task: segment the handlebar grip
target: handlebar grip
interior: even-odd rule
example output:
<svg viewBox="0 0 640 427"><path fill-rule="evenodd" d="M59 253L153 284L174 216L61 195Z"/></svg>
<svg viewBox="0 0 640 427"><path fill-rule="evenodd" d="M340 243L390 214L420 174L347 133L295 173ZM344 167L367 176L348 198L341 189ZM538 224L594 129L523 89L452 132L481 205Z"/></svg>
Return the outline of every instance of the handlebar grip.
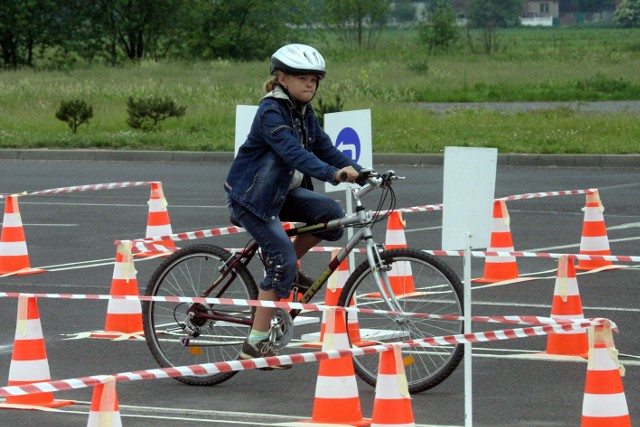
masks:
<svg viewBox="0 0 640 427"><path fill-rule="evenodd" d="M340 178L341 182L346 182L348 177L348 174L346 172L342 172L340 175Z"/></svg>

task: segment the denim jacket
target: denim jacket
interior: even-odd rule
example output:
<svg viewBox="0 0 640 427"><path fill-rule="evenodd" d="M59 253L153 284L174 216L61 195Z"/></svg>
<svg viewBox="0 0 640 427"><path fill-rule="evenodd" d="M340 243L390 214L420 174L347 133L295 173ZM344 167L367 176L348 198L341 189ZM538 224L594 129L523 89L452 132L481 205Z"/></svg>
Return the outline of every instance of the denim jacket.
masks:
<svg viewBox="0 0 640 427"><path fill-rule="evenodd" d="M286 198L295 170L302 172L305 177L301 186L312 189L310 177L323 181L335 183L335 176L339 169L352 165L357 171L362 168L351 159L335 148L329 137L321 128L310 104L305 105L304 113L299 113L284 92L277 89L262 99L252 124L247 140L240 148L227 176L224 186L229 198L243 206L265 221L271 221L276 219Z"/></svg>

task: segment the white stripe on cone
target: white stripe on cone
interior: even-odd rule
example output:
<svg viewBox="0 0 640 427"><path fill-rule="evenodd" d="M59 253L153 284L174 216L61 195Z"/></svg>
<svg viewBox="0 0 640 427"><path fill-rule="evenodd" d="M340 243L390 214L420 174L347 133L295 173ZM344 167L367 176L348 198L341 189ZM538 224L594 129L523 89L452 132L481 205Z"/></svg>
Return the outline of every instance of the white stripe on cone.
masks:
<svg viewBox="0 0 640 427"><path fill-rule="evenodd" d="M582 251L598 251L609 250L610 248L608 238L605 234L605 236L597 236L593 237L587 236L582 236L581 239L580 247Z"/></svg>
<svg viewBox="0 0 640 427"><path fill-rule="evenodd" d="M625 393L607 394L593 394L585 393L583 403L583 416L609 418L607 417L628 416L629 414L626 400ZM603 420L603 426L607 426L606 421Z"/></svg>
<svg viewBox="0 0 640 427"><path fill-rule="evenodd" d="M107 312L111 314L136 314L141 313L141 305L139 300L134 300L110 299L108 302Z"/></svg>
<svg viewBox="0 0 640 427"><path fill-rule="evenodd" d="M0 245L0 254L7 256L19 256L28 254L26 243L25 241L18 241L16 242L2 242Z"/></svg>
<svg viewBox="0 0 640 427"><path fill-rule="evenodd" d="M332 399L355 398L359 397L356 379L355 376L318 376L317 380L315 397L318 398Z"/></svg>
<svg viewBox="0 0 640 427"><path fill-rule="evenodd" d="M486 256L486 262L491 263L511 263L516 262L516 258L513 256ZM512 247L508 248L489 248L489 253L494 251L499 252L513 252L515 248Z"/></svg>
<svg viewBox="0 0 640 427"><path fill-rule="evenodd" d="M10 366L8 379L11 381L29 381L38 382L51 378L49 365L47 359L31 360L12 360Z"/></svg>
<svg viewBox="0 0 640 427"><path fill-rule="evenodd" d="M22 227L22 223L20 214L12 213L5 213L3 219L3 227Z"/></svg>
<svg viewBox="0 0 640 427"><path fill-rule="evenodd" d="M394 400L407 398L403 396L398 385L398 374L393 375L389 374L377 374L376 393L376 399L380 398L383 399L392 399Z"/></svg>
<svg viewBox="0 0 640 427"><path fill-rule="evenodd" d="M404 230L388 229L386 233L386 246L391 245L407 245L405 234Z"/></svg>

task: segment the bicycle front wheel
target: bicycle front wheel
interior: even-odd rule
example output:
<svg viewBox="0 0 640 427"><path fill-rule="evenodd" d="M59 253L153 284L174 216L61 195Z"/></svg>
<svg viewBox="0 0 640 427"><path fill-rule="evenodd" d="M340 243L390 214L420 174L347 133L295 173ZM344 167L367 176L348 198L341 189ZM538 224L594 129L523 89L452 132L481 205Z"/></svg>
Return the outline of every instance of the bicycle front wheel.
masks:
<svg viewBox="0 0 640 427"><path fill-rule="evenodd" d="M142 305L144 331L147 344L152 354L162 368L235 360L250 329L248 322L252 320L254 311L251 307L226 305L200 304L195 306L198 313L226 317L230 320L215 320L199 316L191 317L186 312L195 305L191 302L174 302L144 301ZM199 244L183 248L175 252L157 267L144 293L149 296L196 297L205 296L209 297L247 299L257 299L257 289L254 279L244 265L238 264L234 270L237 277L229 283L224 281L208 295L204 294L221 275L220 268L231 255L228 251L216 246L204 244ZM193 376L176 377L176 379L189 385L214 385L230 379L237 371Z"/></svg>
<svg viewBox="0 0 640 427"><path fill-rule="evenodd" d="M413 313L463 316L462 293L462 283L450 267L439 259L419 251L410 249L397 249L381 252L379 269L389 277L392 289L403 313ZM414 317L402 315L387 315L363 313L346 313L349 337L352 347L422 339L430 337L457 334L463 332L463 320L456 321ZM409 347L401 349L410 393L418 393L438 385L452 373L462 360L464 350L462 345L431 347ZM347 279L338 304L346 307L353 305L362 308L387 311L391 310L381 294L369 264L366 260ZM355 373L372 386L376 384L379 356L375 354L354 357Z"/></svg>

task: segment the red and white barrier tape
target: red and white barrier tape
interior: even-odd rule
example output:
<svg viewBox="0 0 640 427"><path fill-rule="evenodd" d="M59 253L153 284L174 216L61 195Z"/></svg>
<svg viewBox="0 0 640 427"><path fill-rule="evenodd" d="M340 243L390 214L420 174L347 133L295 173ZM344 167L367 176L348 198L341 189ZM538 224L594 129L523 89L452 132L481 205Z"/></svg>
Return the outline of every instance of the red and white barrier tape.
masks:
<svg viewBox="0 0 640 427"><path fill-rule="evenodd" d="M194 240L211 237L241 233L245 232L245 228L234 226L224 227L186 232L176 233L169 235L148 237L130 240L116 240L113 245L118 245L127 242L132 242L134 247L142 251L147 250L163 250L158 246L153 245L155 242L168 241L183 241ZM300 223L290 222L281 223L286 231L293 228ZM164 251L169 251L165 246Z"/></svg>
<svg viewBox="0 0 640 427"><path fill-rule="evenodd" d="M543 258L560 258L561 256L565 256L569 259L578 260L601 260L624 262L640 262L640 256L606 255L569 254L533 252L525 252L489 251L471 251L470 253L472 257L477 257L481 258L490 257L520 257ZM464 251L436 250L423 250L425 253L437 256L448 256L457 257L464 256Z"/></svg>
<svg viewBox="0 0 640 427"><path fill-rule="evenodd" d="M542 192L532 193L528 193L517 195L508 196L495 199L498 200L503 200L507 201L518 200L547 197L553 196L572 195L586 194L589 191L595 189L588 189L586 190L574 190L558 191Z"/></svg>
<svg viewBox="0 0 640 427"><path fill-rule="evenodd" d="M173 234L171 235L152 237L132 240L135 249L140 252L151 251L160 252L169 250L161 245L154 245L153 242L172 240L175 241L188 240L232 234L246 231L242 228L238 227L224 227L212 229ZM508 196L495 199L508 201L555 196L585 194L592 189L587 190L570 190L530 193ZM405 213L434 211L443 210L444 204L434 204L432 205L426 205L396 209L397 212ZM283 223L286 229L292 228L294 223ZM125 240L116 240L115 244L118 244ZM379 213L382 214L389 212L387 211ZM457 255L447 255L450 256L459 256Z"/></svg>
<svg viewBox="0 0 640 427"><path fill-rule="evenodd" d="M564 256L574 260L587 260L600 261L604 260L620 262L640 262L640 256L616 255L600 255L551 253L514 251L512 252L504 251L470 251L472 257L482 258L491 257L513 257L544 258L555 259ZM170 250L161 245L157 245L152 242L132 241L134 248L140 252L152 251L161 252L170 252ZM423 250L421 251L431 255L438 256L459 257L464 256L464 251L438 250ZM318 246L310 249L311 252L331 252L341 247L332 247ZM367 249L361 248L355 248L353 252L365 253ZM230 251L240 251L240 248L225 248ZM125 242L120 240L114 243L118 244ZM238 227L228 227L232 229Z"/></svg>
<svg viewBox="0 0 640 427"><path fill-rule="evenodd" d="M413 207L396 209L395 211L398 212L406 213L415 212L424 212L437 211L442 210L444 205L442 204L435 204L433 205L426 205Z"/></svg>
<svg viewBox="0 0 640 427"><path fill-rule="evenodd" d="M349 356L359 356L367 354L374 354L395 348L391 342L387 344L345 349L293 354L246 360L237 360L169 368L162 368L129 372L112 375L102 375L21 385L0 387L0 397L17 396L43 392L50 392L84 388L103 383L108 377L113 377L118 381L128 381L158 379L185 376L212 374L224 372L247 370L286 364L296 364L312 362ZM567 325L551 325L463 334L434 337L401 342L397 345L403 348L410 347L433 347L446 345L496 341L545 335L552 332L579 330L592 326L605 324L606 319L595 319L591 321L584 321L579 324Z"/></svg>
<svg viewBox="0 0 640 427"><path fill-rule="evenodd" d="M17 298L21 296L37 298L68 299L144 301L179 303L194 303L278 308L288 310L326 311L333 310L340 312L347 312L386 315L396 316L401 315L412 317L456 321L464 321L464 316L430 314L428 313L407 313L367 308L332 306L293 302L284 302L222 298L187 297L169 296L123 295L89 294L30 293L8 292L0 292L0 298ZM532 325L570 325L582 323L585 319L557 319L539 316L472 316L471 320L475 322L490 323Z"/></svg>
<svg viewBox="0 0 640 427"><path fill-rule="evenodd" d="M35 195L42 195L63 193L80 192L98 190L108 190L122 188L133 187L145 185L150 185L151 183L157 181L138 181L134 182L124 182L104 183L85 185L65 187L37 191L25 194L30 196Z"/></svg>
<svg viewBox="0 0 640 427"><path fill-rule="evenodd" d="M497 198L494 200L499 200L510 201L537 198L556 196L585 194L589 191L594 189L582 190L576 190L552 191L546 192L528 193ZM442 204L435 204L431 205L427 205L405 208L396 209L397 212L407 213L414 212L419 212L438 211L443 209L444 205Z"/></svg>

